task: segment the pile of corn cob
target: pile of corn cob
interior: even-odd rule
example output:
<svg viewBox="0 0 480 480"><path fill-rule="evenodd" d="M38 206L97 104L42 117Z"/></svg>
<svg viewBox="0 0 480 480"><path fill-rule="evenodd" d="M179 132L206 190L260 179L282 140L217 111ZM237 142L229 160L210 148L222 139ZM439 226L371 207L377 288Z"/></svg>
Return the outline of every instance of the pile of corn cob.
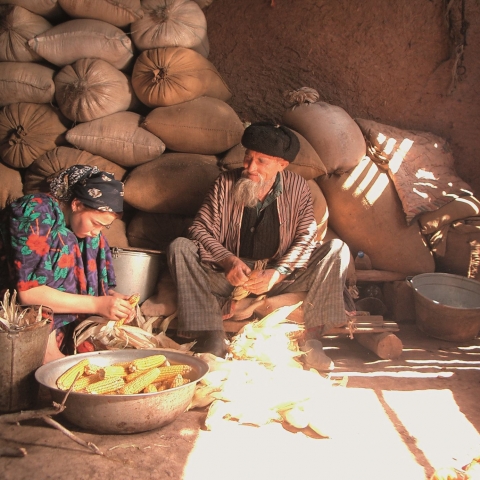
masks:
<svg viewBox="0 0 480 480"><path fill-rule="evenodd" d="M56 382L58 389L67 390L71 388L73 392L96 394L126 394L153 393L177 387L191 382L187 376L192 370L191 366L184 364L171 365L163 354L159 354L124 362L103 366L93 365L88 358L81 360L59 376Z"/></svg>

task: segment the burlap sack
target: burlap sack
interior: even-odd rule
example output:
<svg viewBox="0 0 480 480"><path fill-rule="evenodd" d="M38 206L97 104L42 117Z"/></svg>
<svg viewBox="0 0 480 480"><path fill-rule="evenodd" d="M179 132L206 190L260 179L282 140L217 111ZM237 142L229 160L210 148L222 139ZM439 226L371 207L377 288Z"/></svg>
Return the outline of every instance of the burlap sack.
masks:
<svg viewBox="0 0 480 480"><path fill-rule="evenodd" d="M243 124L234 110L225 102L215 98L202 96L193 100L172 106L154 108L146 117L142 126L160 138L171 151L212 155L224 152L240 142L244 129Z"/></svg>
<svg viewBox="0 0 480 480"><path fill-rule="evenodd" d="M346 242L354 257L360 249L369 255L374 269L401 272L409 275L433 272L435 268L434 259L422 235L418 224L407 226L396 190L387 174L379 169L376 164L366 157L351 171L343 175L327 175L316 179L327 201L329 212L329 224L342 240Z"/></svg>
<svg viewBox="0 0 480 480"><path fill-rule="evenodd" d="M200 8L204 9L210 5L212 4L213 0L194 0L200 7Z"/></svg>
<svg viewBox="0 0 480 480"><path fill-rule="evenodd" d="M182 47L194 50L207 58L209 53L209 44L207 34L207 23L205 15L199 5L190 0L142 0L143 18L133 22L130 28L134 45L141 51L153 48L166 47Z"/></svg>
<svg viewBox="0 0 480 480"><path fill-rule="evenodd" d="M25 172L24 185L24 194L39 192L49 193L50 189L47 180L49 176L73 165L80 164L96 166L101 170L113 173L116 180L123 180L126 170L120 166L103 158L78 149L61 146L43 154L33 162Z"/></svg>
<svg viewBox="0 0 480 480"><path fill-rule="evenodd" d="M214 65L201 55L191 49L180 47L167 47L165 48L156 48L143 51L135 61L132 74L132 83L135 93L142 103L152 108L173 105L192 100L204 95L226 101L231 98L231 93Z"/></svg>
<svg viewBox="0 0 480 480"><path fill-rule="evenodd" d="M124 220L120 219L115 219L108 229L106 228L102 229L102 233L107 240L110 247L125 248L130 247L127 237L126 232L126 224Z"/></svg>
<svg viewBox="0 0 480 480"><path fill-rule="evenodd" d="M125 27L143 16L143 12L140 4L140 0L57 0L60 6L71 18L84 18L102 20L118 27Z"/></svg>
<svg viewBox="0 0 480 480"><path fill-rule="evenodd" d="M125 201L139 210L154 213L165 213L190 216L195 215L211 185L220 173L216 157L196 154L168 153L135 168L129 173L125 180Z"/></svg>
<svg viewBox="0 0 480 480"><path fill-rule="evenodd" d="M310 180L326 174L327 170L322 161L308 141L301 135L295 131L300 143L300 150L294 162L290 163L287 169L300 175L307 180ZM220 162L221 168L227 170L243 167L243 162L245 153L245 149L240 143L225 153Z"/></svg>
<svg viewBox="0 0 480 480"><path fill-rule="evenodd" d="M6 164L16 168L26 168L38 157L47 151L65 143L64 135L67 130L67 123L57 108L47 104L25 103L16 103L4 107L0 112L0 156Z"/></svg>
<svg viewBox="0 0 480 480"><path fill-rule="evenodd" d="M165 251L171 241L180 236L185 236L188 228L192 223L194 217L189 217L181 215L177 215L137 211L128 224L127 233L128 241L132 247L153 250Z"/></svg>
<svg viewBox="0 0 480 480"><path fill-rule="evenodd" d="M324 239L327 230L329 213L327 203L323 193L317 183L313 180L308 180L307 182L312 194L314 214L317 224L317 235L316 240L320 242Z"/></svg>
<svg viewBox="0 0 480 480"><path fill-rule="evenodd" d="M59 6L57 0L0 0L0 4L10 4L20 6L28 10L33 13L40 15L48 19L53 20L58 20L64 18L64 12Z"/></svg>
<svg viewBox="0 0 480 480"><path fill-rule="evenodd" d="M59 24L29 40L27 45L48 62L61 67L69 65L83 58L97 58L107 61L120 70L128 68L133 61L133 48L132 43L128 35L117 27L101 20L83 19L74 19Z"/></svg>
<svg viewBox="0 0 480 480"><path fill-rule="evenodd" d="M449 227L446 232L446 248L443 256L435 256L436 264L436 271L441 272L464 276L480 280L480 226L478 220L475 225L467 225L462 222L455 223Z"/></svg>
<svg viewBox="0 0 480 480"><path fill-rule="evenodd" d="M23 185L21 175L19 170L10 167L1 162L0 163L0 211L10 203L23 195Z"/></svg>
<svg viewBox="0 0 480 480"><path fill-rule="evenodd" d="M66 134L66 140L76 147L115 162L125 167L134 167L151 160L162 154L165 149L165 145L160 138L140 126L145 117L133 112L126 111L116 113L88 122L81 123L70 129Z"/></svg>
<svg viewBox="0 0 480 480"><path fill-rule="evenodd" d="M445 205L434 211L421 214L418 218L418 222L420 225L422 234L427 235L439 230L445 225L450 224L458 220L464 219L470 217L480 215L480 201L472 195L473 196L457 197Z"/></svg>
<svg viewBox="0 0 480 480"><path fill-rule="evenodd" d="M468 184L457 176L454 165L455 160L446 140L430 132L412 131L401 129L369 120L357 118L356 120L366 138L369 157L387 171L392 180L401 201L407 222L410 223L426 212L432 212L436 211L457 197L471 195L473 191Z"/></svg>
<svg viewBox="0 0 480 480"><path fill-rule="evenodd" d="M291 106L285 111L282 117L282 123L304 136L314 149L326 167L328 173L335 173L340 174L354 168L366 154L366 144L360 128L345 110L338 106L332 105L318 100L318 93L312 89L306 89L310 96L305 96L305 91L301 89L287 94L289 102Z"/></svg>
<svg viewBox="0 0 480 480"><path fill-rule="evenodd" d="M121 111L125 111L135 105L137 101L132 88L129 77L106 61L92 58L79 59L71 65L67 65L60 70L55 77L55 98L63 114L72 121L79 122L85 122L100 118Z"/></svg>
<svg viewBox="0 0 480 480"><path fill-rule="evenodd" d="M0 5L0 17L3 20L0 26L0 61L25 62L37 62L43 59L27 46L28 40L52 27L51 23L41 16L33 13L20 6L8 5Z"/></svg>
<svg viewBox="0 0 480 480"><path fill-rule="evenodd" d="M54 98L55 89L54 80L55 70L40 64L29 62L6 62L0 62L0 107L16 103L26 102L35 103L52 103Z"/></svg>
<svg viewBox="0 0 480 480"><path fill-rule="evenodd" d="M140 308L142 314L147 317L162 316L166 317L175 313L177 306L177 293L176 286L169 272L168 268L165 268L160 274L155 293L143 302Z"/></svg>

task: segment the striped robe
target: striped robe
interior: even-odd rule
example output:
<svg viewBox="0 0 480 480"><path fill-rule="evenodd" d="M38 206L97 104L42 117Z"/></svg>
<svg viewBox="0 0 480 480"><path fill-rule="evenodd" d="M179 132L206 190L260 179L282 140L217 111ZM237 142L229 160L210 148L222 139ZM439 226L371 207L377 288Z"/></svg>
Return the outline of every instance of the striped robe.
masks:
<svg viewBox="0 0 480 480"><path fill-rule="evenodd" d="M215 264L232 254L239 256L240 246L240 233L244 206L233 201L233 188L236 182L241 176L242 168L220 174L212 186L188 231L188 238L194 242L199 250L200 260L205 263ZM284 169L281 173L283 184L283 192L277 199L277 205L280 228L279 236L280 240L278 250L270 260L271 264L288 268L292 270L305 268L316 245L317 226L313 211L313 203L310 190L304 178L299 175Z"/></svg>

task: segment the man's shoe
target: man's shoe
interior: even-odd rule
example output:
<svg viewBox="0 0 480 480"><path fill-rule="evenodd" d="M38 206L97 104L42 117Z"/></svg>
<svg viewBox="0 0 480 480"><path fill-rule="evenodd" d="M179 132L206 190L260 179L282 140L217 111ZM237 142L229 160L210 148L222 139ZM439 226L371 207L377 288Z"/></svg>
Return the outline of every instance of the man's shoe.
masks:
<svg viewBox="0 0 480 480"><path fill-rule="evenodd" d="M313 368L320 372L326 372L334 370L334 362L324 353L322 344L319 340L315 339L307 339L304 344L300 347L301 351L305 352L302 359L305 367L309 368Z"/></svg>
<svg viewBox="0 0 480 480"><path fill-rule="evenodd" d="M228 346L226 334L223 330L214 330L212 331L206 331L197 339L197 343L194 345L193 350L197 353L210 353L220 358L224 358L228 352L227 346Z"/></svg>

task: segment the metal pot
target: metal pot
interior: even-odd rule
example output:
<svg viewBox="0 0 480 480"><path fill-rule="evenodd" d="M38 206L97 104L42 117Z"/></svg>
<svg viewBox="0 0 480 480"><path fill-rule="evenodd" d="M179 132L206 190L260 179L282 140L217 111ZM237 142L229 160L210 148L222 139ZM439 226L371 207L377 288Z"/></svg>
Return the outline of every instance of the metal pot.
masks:
<svg viewBox="0 0 480 480"><path fill-rule="evenodd" d="M426 273L407 278L407 283L414 288L414 299L416 315L416 323L419 329L428 335L447 341L464 342L474 339L480 331L480 282L461 276L444 273Z"/></svg>
<svg viewBox="0 0 480 480"><path fill-rule="evenodd" d="M36 371L35 376L39 383L49 389L53 400L58 403L62 402L66 393L56 387L56 380L66 370L85 358L89 358L92 364L103 366L119 362L130 361L134 359L156 354L164 354L171 364L189 364L192 368L192 372L187 376L191 381L185 385L155 393L123 395L96 395L85 393L71 392L66 401L66 408L61 415L72 423L82 428L104 434L124 434L137 433L152 430L170 423L186 410L192 400L197 382L208 372L208 364L199 358L179 352L166 351L159 349L127 349L112 351L99 351L69 356L43 365Z"/></svg>
<svg viewBox="0 0 480 480"><path fill-rule="evenodd" d="M140 304L151 296L155 291L162 265L162 256L163 252L159 251L141 249L112 247L113 265L117 282L116 291L128 295L135 293L140 293Z"/></svg>

